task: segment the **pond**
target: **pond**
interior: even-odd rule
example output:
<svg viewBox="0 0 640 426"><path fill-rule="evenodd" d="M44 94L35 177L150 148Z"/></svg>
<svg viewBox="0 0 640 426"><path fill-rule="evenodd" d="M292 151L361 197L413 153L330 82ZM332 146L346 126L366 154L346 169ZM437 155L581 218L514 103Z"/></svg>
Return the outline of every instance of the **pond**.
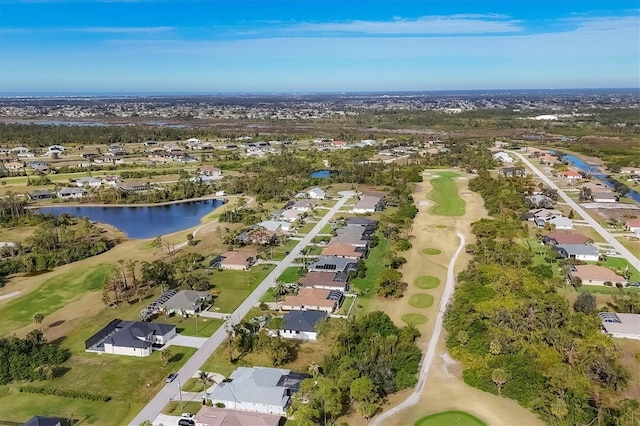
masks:
<svg viewBox="0 0 640 426"><path fill-rule="evenodd" d="M223 204L223 200L216 199L152 206L62 206L38 208L36 212L45 214L51 213L57 215L64 213L79 217L87 217L93 221L109 224L123 231L129 238L138 239L151 238L176 232L198 225L202 217L210 213Z"/></svg>
<svg viewBox="0 0 640 426"><path fill-rule="evenodd" d="M330 177L331 173L331 171L329 170L317 170L313 172L310 175L311 178L325 179Z"/></svg>

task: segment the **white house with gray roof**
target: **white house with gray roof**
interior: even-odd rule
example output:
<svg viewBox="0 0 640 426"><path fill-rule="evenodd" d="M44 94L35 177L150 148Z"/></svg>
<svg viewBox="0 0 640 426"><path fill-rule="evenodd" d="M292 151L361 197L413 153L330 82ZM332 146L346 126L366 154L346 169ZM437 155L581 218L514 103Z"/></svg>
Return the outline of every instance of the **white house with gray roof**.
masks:
<svg viewBox="0 0 640 426"><path fill-rule="evenodd" d="M298 391L302 380L308 377L308 374L294 372L284 369L261 367L239 367L229 376L230 381L225 381L218 384L211 393L205 395L214 404L222 404L228 409L280 415L284 416L291 403L293 394Z"/></svg>
<svg viewBox="0 0 640 426"><path fill-rule="evenodd" d="M558 244L553 247L558 253L561 257L566 258L579 260L584 261L599 261L599 251L597 247L591 245L583 244Z"/></svg>
<svg viewBox="0 0 640 426"><path fill-rule="evenodd" d="M164 345L177 334L175 325L158 323L140 322L135 322L116 319L85 341L85 352L91 352L142 357L150 356L153 351L154 347L158 348Z"/></svg>

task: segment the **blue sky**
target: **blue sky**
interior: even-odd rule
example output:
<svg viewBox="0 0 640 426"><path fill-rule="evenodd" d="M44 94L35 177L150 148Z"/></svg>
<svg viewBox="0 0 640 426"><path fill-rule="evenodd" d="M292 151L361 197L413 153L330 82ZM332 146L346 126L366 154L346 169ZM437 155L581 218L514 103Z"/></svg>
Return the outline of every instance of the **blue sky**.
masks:
<svg viewBox="0 0 640 426"><path fill-rule="evenodd" d="M638 0L525 0L395 0L391 1L319 0L115 0L93 1L71 0L0 0L0 93L191 92L288 92L441 90L547 88L591 88L640 87L640 13Z"/></svg>

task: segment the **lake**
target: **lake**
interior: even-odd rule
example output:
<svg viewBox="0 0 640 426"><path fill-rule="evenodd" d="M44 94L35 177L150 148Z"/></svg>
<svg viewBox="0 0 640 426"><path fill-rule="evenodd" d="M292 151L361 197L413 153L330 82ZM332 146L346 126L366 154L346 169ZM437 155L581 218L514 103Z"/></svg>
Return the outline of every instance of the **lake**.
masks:
<svg viewBox="0 0 640 426"><path fill-rule="evenodd" d="M223 204L222 200L210 200L196 201L146 207L140 206L62 206L38 208L36 212L44 214L50 213L57 215L64 213L79 217L87 217L93 221L109 224L123 231L129 238L136 239L154 238L160 235L165 235L199 225L202 217L210 213Z"/></svg>

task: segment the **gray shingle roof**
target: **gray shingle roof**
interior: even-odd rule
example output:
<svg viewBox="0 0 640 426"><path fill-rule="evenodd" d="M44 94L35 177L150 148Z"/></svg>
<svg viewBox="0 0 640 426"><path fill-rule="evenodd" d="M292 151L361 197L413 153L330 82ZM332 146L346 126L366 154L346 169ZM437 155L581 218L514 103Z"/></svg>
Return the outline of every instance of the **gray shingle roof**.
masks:
<svg viewBox="0 0 640 426"><path fill-rule="evenodd" d="M327 316L326 312L322 311L314 311L292 310L283 317L285 324L284 329L286 330L310 332L314 332L316 331L315 327L316 323Z"/></svg>

